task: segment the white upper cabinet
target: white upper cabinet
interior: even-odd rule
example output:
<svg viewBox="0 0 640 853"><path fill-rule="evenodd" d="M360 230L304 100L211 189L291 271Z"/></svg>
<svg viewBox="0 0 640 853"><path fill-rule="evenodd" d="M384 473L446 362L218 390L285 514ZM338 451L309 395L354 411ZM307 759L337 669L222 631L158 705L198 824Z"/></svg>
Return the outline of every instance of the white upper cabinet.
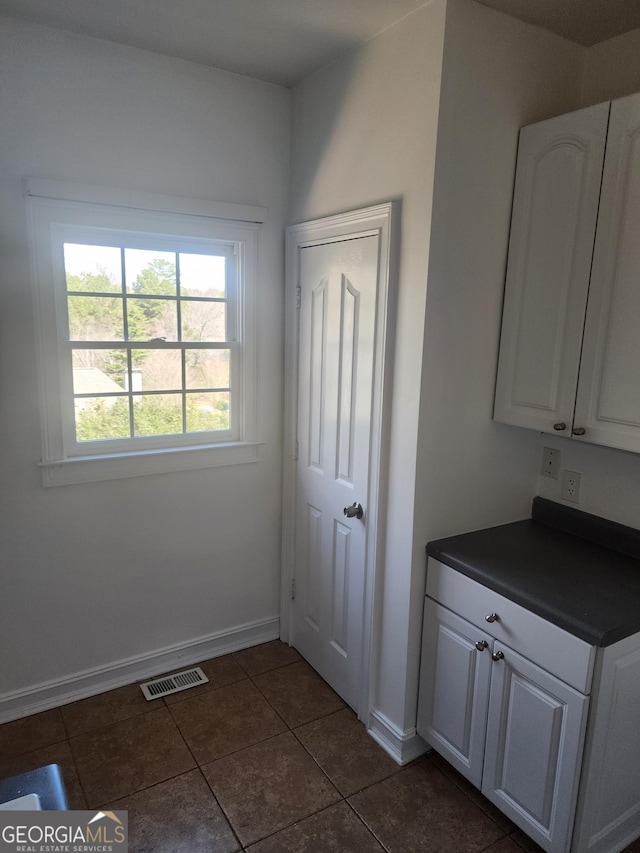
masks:
<svg viewBox="0 0 640 853"><path fill-rule="evenodd" d="M600 204L574 420L574 425L585 429L584 439L601 444L640 452L640 95L612 102Z"/></svg>
<svg viewBox="0 0 640 853"><path fill-rule="evenodd" d="M640 452L640 237L640 96L634 96L610 103L602 104L523 128L520 136L494 417L502 422Z"/></svg>
<svg viewBox="0 0 640 853"><path fill-rule="evenodd" d="M520 133L495 409L495 419L507 423L551 432L558 429L568 435L572 423L598 207L609 109L608 103L523 128Z"/></svg>

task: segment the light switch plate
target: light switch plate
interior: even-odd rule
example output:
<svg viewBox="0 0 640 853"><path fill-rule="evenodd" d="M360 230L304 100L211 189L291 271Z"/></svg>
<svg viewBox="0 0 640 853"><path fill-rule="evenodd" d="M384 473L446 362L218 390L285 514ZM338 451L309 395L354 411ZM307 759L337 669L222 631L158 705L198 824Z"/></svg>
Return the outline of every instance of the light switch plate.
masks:
<svg viewBox="0 0 640 853"><path fill-rule="evenodd" d="M544 447L543 450L541 470L542 475L556 479L558 479L560 474L560 451L556 449L548 447Z"/></svg>

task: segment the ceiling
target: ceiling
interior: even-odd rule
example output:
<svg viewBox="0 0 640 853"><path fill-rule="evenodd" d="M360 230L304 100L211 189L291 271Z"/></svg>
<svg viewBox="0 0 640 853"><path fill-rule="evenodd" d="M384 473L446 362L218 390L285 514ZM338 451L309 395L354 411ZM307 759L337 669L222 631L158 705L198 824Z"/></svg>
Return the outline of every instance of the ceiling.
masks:
<svg viewBox="0 0 640 853"><path fill-rule="evenodd" d="M154 51L290 87L423 5L426 0L0 0L0 13L26 20Z"/></svg>
<svg viewBox="0 0 640 853"><path fill-rule="evenodd" d="M364 42L423 5L426 0L178 0L11 0L0 0L0 14L154 51L290 87L349 50ZM640 26L640 0L478 0L484 4L555 32L581 44L590 45Z"/></svg>
<svg viewBox="0 0 640 853"><path fill-rule="evenodd" d="M525 21L556 33L570 40L586 46L590 46L623 33L640 27L640 0L477 0L481 3Z"/></svg>

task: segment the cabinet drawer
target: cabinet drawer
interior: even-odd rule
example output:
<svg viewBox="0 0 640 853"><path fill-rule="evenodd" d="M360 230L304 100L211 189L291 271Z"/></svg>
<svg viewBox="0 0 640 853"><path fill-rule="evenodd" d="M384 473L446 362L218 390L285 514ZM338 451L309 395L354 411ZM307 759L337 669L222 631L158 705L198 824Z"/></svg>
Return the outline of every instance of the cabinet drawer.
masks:
<svg viewBox="0 0 640 853"><path fill-rule="evenodd" d="M427 589L428 596L472 623L582 693L589 694L596 648L510 600L431 557L428 564ZM497 620L490 623L484 618L490 614L497 614Z"/></svg>

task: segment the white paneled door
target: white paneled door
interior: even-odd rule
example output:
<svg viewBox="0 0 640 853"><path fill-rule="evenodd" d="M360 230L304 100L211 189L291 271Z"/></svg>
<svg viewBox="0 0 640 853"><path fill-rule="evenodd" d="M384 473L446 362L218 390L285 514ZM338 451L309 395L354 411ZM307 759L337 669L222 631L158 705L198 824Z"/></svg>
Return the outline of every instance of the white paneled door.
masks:
<svg viewBox="0 0 640 853"><path fill-rule="evenodd" d="M366 552L368 539L373 387L375 374L376 314L380 236L376 234L300 248L297 442L295 544L295 598L293 604L293 642L307 660L353 708L357 709L362 669Z"/></svg>

